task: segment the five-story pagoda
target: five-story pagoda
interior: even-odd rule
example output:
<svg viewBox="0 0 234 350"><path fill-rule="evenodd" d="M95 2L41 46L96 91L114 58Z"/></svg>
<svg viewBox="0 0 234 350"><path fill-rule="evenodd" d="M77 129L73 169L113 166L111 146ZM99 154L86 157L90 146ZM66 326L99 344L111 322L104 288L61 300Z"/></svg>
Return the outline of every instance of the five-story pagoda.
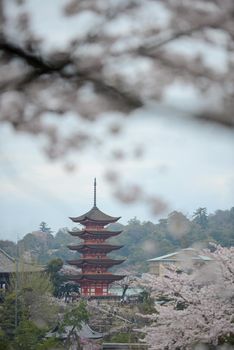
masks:
<svg viewBox="0 0 234 350"><path fill-rule="evenodd" d="M86 296L105 296L109 295L108 289L110 284L115 281L120 280L126 276L120 275L115 275L109 272L108 273L108 268L122 263L125 260L113 260L106 255L110 252L121 248L123 246L107 244L106 239L119 235L123 231L112 231L106 228L107 225L118 221L121 217L113 217L106 214L97 208L96 203L96 179L94 179L94 204L92 209L83 215L76 217L69 217L73 222L78 223L84 226L82 230L73 230L68 232L73 236L76 236L83 240L82 244L68 246L69 249L74 250L82 254L80 259L67 261L69 264L81 268L81 272L71 278L81 286L81 295Z"/></svg>

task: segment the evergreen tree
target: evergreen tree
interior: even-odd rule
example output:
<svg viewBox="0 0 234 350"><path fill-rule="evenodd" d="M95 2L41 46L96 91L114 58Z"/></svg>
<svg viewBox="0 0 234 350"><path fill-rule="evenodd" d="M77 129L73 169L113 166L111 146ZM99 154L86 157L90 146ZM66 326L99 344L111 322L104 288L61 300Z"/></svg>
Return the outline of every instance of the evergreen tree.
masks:
<svg viewBox="0 0 234 350"><path fill-rule="evenodd" d="M203 229L207 228L208 224L208 222L207 209L205 208L201 208L201 207L199 208L195 211L193 215L194 221L200 225Z"/></svg>
<svg viewBox="0 0 234 350"><path fill-rule="evenodd" d="M52 260L47 264L46 269L49 274L51 281L53 285L53 294L55 297L59 297L61 292L61 287L64 282L66 279L60 272L61 269L63 265L63 263L62 259L57 258Z"/></svg>
<svg viewBox="0 0 234 350"><path fill-rule="evenodd" d="M43 221L42 221L39 226L40 231L45 233L49 233L51 234L53 232L50 227L48 227L47 223Z"/></svg>
<svg viewBox="0 0 234 350"><path fill-rule="evenodd" d="M69 326L70 330L66 340L64 344L65 348L69 347L71 344L72 337L76 337L76 341L77 349L81 349L80 343L77 334L77 330L81 329L83 323L88 322L89 316L86 303L84 301L80 301L78 305L74 306L70 306L65 313L63 319L63 321L59 328L59 331L63 332L65 328L65 327Z"/></svg>
<svg viewBox="0 0 234 350"><path fill-rule="evenodd" d="M22 319L23 315L23 312L25 312L25 309L23 308L23 304L21 299L18 299L17 303L18 303L17 309L18 311L16 315L16 296L15 292L10 292L12 293L7 293L7 294L3 303L1 306L0 315L1 315L0 320L0 329L2 333L1 337L2 341L4 338L6 342L10 342L13 338L14 339L16 327L16 321L17 323ZM17 321L16 319L17 316Z"/></svg>
<svg viewBox="0 0 234 350"><path fill-rule="evenodd" d="M51 284L46 274L40 273L25 273L19 272L17 283L18 288L17 295L17 314L16 311L16 293L10 290L16 290L15 279L12 280L9 287L10 288L6 293L4 301L0 306L0 350L43 350L55 348L54 345L59 343L53 339L49 340L45 339L45 335L49 328L54 326L57 321L58 307L51 299Z"/></svg>

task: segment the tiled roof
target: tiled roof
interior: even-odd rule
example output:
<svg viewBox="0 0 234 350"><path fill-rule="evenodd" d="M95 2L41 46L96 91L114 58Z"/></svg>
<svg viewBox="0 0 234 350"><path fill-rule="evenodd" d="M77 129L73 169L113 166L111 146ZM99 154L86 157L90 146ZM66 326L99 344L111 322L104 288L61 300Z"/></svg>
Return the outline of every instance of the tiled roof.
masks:
<svg viewBox="0 0 234 350"><path fill-rule="evenodd" d="M5 251L0 248L0 273L12 273L16 272L16 260L5 252ZM31 272L42 271L45 269L41 266L39 266L31 264L24 262L19 261L18 265L19 271L20 272Z"/></svg>
<svg viewBox="0 0 234 350"><path fill-rule="evenodd" d="M71 265L79 266L79 267L84 265L99 266L99 265L103 266L116 265L120 264L126 260L122 260L106 259L93 259L81 258L83 259L73 260L68 260L67 262Z"/></svg>
<svg viewBox="0 0 234 350"><path fill-rule="evenodd" d="M15 271L16 267L15 266L15 259L14 259L8 255L5 251L0 248L0 273L4 273L11 272Z"/></svg>
<svg viewBox="0 0 234 350"><path fill-rule="evenodd" d="M113 217L106 214L100 210L95 206L93 206L93 208L91 210L84 214L80 216L76 217L70 217L70 218L73 222L77 222L81 223L87 221L93 221L98 223L99 222L110 223L118 221L121 218L119 217Z"/></svg>
<svg viewBox="0 0 234 350"><path fill-rule="evenodd" d="M208 256L202 255L201 256L199 251L193 248L186 248L179 251L165 255L161 256L152 259L146 260L150 262L159 261L181 261L186 259L186 257L187 255L190 259L195 260L211 261L212 259Z"/></svg>
<svg viewBox="0 0 234 350"><path fill-rule="evenodd" d="M69 279L77 281L98 281L115 281L123 279L123 278L127 276L123 275L115 275L110 273L90 274L81 274L83 273L73 276L69 276Z"/></svg>
<svg viewBox="0 0 234 350"><path fill-rule="evenodd" d="M67 232L73 236L76 236L82 238L90 238L90 239L98 237L104 238L104 239L112 237L119 235L123 231L112 231L105 229L101 230L92 231L88 230L75 230L69 231Z"/></svg>
<svg viewBox="0 0 234 350"><path fill-rule="evenodd" d="M101 339L106 334L95 331L89 327L89 325L83 322L81 322L81 329L75 329L76 334L81 338L88 339ZM56 327L56 329L52 331L47 333L46 336L47 338L54 337L61 339L66 339L70 333L72 329L72 326L65 326L63 332L58 332L58 327Z"/></svg>
<svg viewBox="0 0 234 350"><path fill-rule="evenodd" d="M103 252L101 251L110 252L114 250L117 250L123 247L123 245L119 245L103 244L104 243L98 244L87 244L83 243L85 244L73 245L68 245L67 247L71 250L75 250L79 252L83 252L84 250L97 251Z"/></svg>

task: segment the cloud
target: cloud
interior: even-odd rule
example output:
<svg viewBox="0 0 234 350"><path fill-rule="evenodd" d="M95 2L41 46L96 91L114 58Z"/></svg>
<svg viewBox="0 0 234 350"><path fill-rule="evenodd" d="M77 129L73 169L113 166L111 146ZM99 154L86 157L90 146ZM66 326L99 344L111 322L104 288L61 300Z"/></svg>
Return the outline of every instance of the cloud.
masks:
<svg viewBox="0 0 234 350"><path fill-rule="evenodd" d="M178 123L174 120L137 115L133 118L128 118L123 126L123 132L118 136L110 138L105 137L107 125L113 120L107 118L97 125L95 132L99 132L105 140L104 146L98 149L92 149L77 155L73 154L72 161L79 166L75 173L66 172L61 162L48 162L40 150L40 144L30 137L26 137L19 134L15 135L9 128L3 129L1 141L1 176L0 190L2 199L0 209L4 217L2 224L3 232L15 232L21 228L22 232L36 228L42 219L55 227L70 225L68 216L79 215L90 209L93 202L93 178L98 177L98 204L101 209L112 215L123 215L123 222L128 221L131 217L136 216L143 220L155 220L145 206L140 203L129 206L124 206L112 197L113 187L105 182L104 177L106 170L117 170L121 176L122 183L133 183L142 186L148 194L157 195L169 202L170 208L186 212L192 212L199 206L206 206L210 211L232 207L233 199L233 158L232 151L233 141L231 135L216 129L206 128L201 124ZM119 147L127 154L122 160L114 160L111 156L111 150ZM142 157L133 157L135 145L143 145L145 151Z"/></svg>

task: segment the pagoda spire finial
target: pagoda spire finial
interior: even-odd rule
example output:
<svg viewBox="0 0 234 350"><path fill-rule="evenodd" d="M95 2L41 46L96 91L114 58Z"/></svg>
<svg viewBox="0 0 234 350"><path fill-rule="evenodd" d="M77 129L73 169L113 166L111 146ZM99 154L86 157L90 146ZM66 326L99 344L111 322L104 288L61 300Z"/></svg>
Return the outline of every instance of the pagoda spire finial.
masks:
<svg viewBox="0 0 234 350"><path fill-rule="evenodd" d="M94 207L96 207L96 178L94 178Z"/></svg>

